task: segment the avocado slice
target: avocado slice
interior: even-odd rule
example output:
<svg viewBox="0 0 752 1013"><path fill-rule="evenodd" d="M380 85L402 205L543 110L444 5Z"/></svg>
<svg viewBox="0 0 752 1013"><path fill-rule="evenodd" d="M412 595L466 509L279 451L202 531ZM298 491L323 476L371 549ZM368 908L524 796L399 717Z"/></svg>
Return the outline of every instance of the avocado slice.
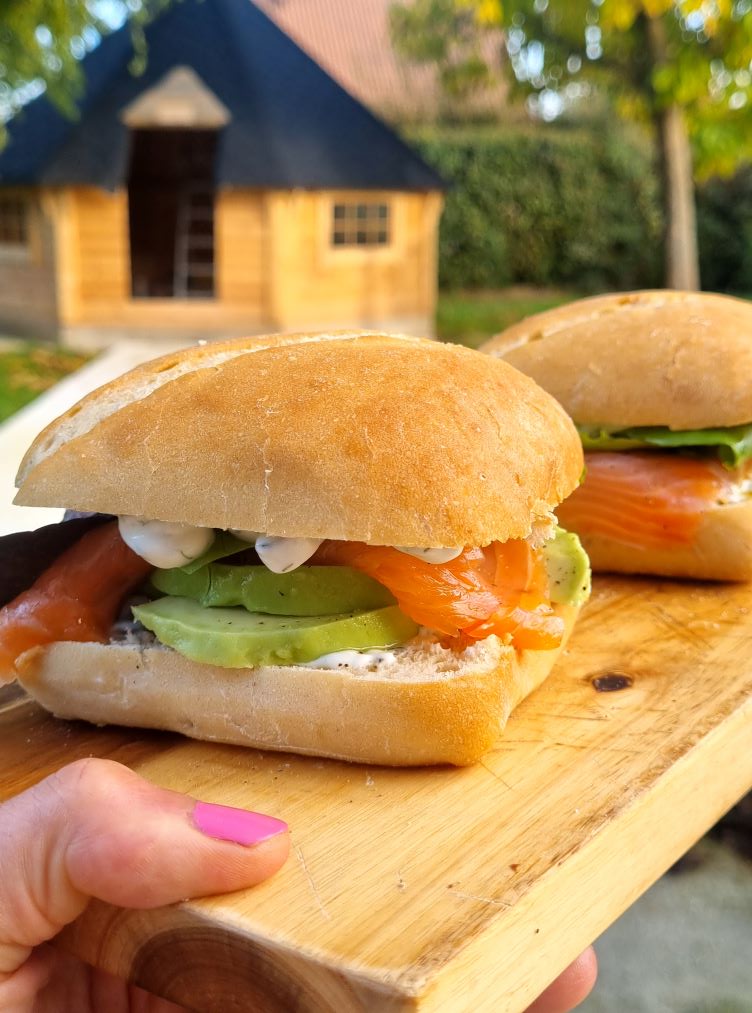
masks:
<svg viewBox="0 0 752 1013"><path fill-rule="evenodd" d="M346 649L361 650L394 646L405 642L417 633L418 626L395 606L373 610L326 616L295 617L279 616L250 612L243 608L205 608L193 599L169 596L150 603L132 607L133 615L163 643L195 661L227 667L253 667L263 665L284 665L305 663L329 653Z"/></svg>
<svg viewBox="0 0 752 1013"><path fill-rule="evenodd" d="M580 605L589 598L591 587L591 573L589 559L576 534L557 528L554 538L544 547L545 558L549 581L549 594L552 602L571 605Z"/></svg>
<svg viewBox="0 0 752 1013"><path fill-rule="evenodd" d="M385 587L365 574L346 566L303 566L289 573L277 574L260 565L238 566L213 563L191 573L182 568L155 571L151 577L152 584L165 594L193 599L205 607L244 606L248 611L290 616L321 616L382 608L395 603L395 598Z"/></svg>

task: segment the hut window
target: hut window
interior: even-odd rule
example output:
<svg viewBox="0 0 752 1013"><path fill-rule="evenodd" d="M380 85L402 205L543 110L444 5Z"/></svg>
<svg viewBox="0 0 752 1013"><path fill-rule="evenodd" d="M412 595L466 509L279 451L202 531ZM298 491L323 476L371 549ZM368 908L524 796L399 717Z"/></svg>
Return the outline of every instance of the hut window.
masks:
<svg viewBox="0 0 752 1013"><path fill-rule="evenodd" d="M389 244L391 231L390 208L386 203L341 202L333 205L331 245L335 247L370 246L385 246Z"/></svg>
<svg viewBox="0 0 752 1013"><path fill-rule="evenodd" d="M0 195L0 246L25 247L28 241L28 205L26 200L22 197L6 195Z"/></svg>

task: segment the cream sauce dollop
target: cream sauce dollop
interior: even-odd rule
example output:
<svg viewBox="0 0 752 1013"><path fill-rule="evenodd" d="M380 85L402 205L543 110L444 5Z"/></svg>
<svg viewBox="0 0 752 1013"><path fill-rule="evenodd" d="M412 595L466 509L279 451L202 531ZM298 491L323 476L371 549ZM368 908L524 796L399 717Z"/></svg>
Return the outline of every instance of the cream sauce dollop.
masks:
<svg viewBox="0 0 752 1013"><path fill-rule="evenodd" d="M155 567L166 569L182 566L200 556L212 545L215 536L213 529L178 523L150 520L129 516L120 516L118 520L119 531L122 538L132 551Z"/></svg>
<svg viewBox="0 0 752 1013"><path fill-rule="evenodd" d="M312 557L322 543L323 539L304 538L290 538L262 535L255 540L255 550L264 565L273 572L278 574L291 572L299 567Z"/></svg>
<svg viewBox="0 0 752 1013"><path fill-rule="evenodd" d="M134 552L156 567L163 568L180 567L200 556L212 545L215 530L184 524L150 520L122 515L118 522L122 538ZM287 573L296 569L312 558L324 539L272 536L244 529L230 529L230 533L254 546L261 562L274 573ZM432 564L443 564L456 558L463 552L463 547L431 548L394 546L397 550Z"/></svg>

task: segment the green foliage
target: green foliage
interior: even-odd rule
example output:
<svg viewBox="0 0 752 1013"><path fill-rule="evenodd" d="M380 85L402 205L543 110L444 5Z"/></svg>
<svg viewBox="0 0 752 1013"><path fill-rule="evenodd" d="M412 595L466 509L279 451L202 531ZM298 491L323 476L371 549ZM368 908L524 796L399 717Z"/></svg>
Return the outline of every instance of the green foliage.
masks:
<svg viewBox="0 0 752 1013"><path fill-rule="evenodd" d="M76 102L83 88L78 60L106 29L106 24L94 14L85 0L69 0L65 4L54 0L6 0L0 26L0 92L5 105L12 110L15 96L22 94L32 81L45 84L50 99L69 115L75 115Z"/></svg>
<svg viewBox="0 0 752 1013"><path fill-rule="evenodd" d="M498 29L479 22L473 3L463 5L454 0L410 0L410 3L394 2L389 10L390 34L397 54L409 60L435 65L441 88L443 113L446 118L454 118L462 107L462 100L494 84L500 78L501 64L489 59L489 51L494 48L500 55L503 48L502 36ZM494 39L497 44L493 47L481 45L485 39Z"/></svg>
<svg viewBox="0 0 752 1013"><path fill-rule="evenodd" d="M44 90L51 101L66 115L74 117L85 86L79 60L112 28L112 21L104 18L102 6L93 0L4 0L0 30L0 144L4 141L2 121L28 100ZM140 73L146 64L145 25L169 6L172 0L110 0L107 9L108 19L119 13L129 17L134 46L133 73Z"/></svg>
<svg viewBox="0 0 752 1013"><path fill-rule="evenodd" d="M549 53L539 79L526 85L537 92L552 87L564 92L572 81L588 82L612 97L622 117L644 119L671 105L680 106L692 144L696 174L701 180L716 172L728 174L752 156L752 13L748 0L717 0L709 4L698 0L604 0L596 6L589 0L551 0L546 6L531 0L504 0L504 17L521 25L520 52L523 56L531 39L555 40L562 73L551 76L554 60ZM574 73L568 73L567 48L581 58ZM589 45L585 43L586 32L594 32Z"/></svg>
<svg viewBox="0 0 752 1013"><path fill-rule="evenodd" d="M658 189L649 154L637 144L618 139L607 129L594 133L550 128L537 132L520 128L490 132L476 131L423 133L411 139L450 184L440 231L439 276L442 288L498 288L513 283L595 290L646 287L659 284L661 223Z"/></svg>
<svg viewBox="0 0 752 1013"><path fill-rule="evenodd" d="M546 116L540 99L558 99L565 114L579 116L592 105L595 94L607 98L622 118L646 122L668 104L681 106L692 143L698 179L717 173L731 174L739 164L752 159L752 10L749 0L596 0L498 0L492 10L487 0L414 0L410 16L402 19L392 38L397 49L416 59L441 66L455 20L469 34L468 20L474 15L474 53L482 53L481 34L504 26L509 66L516 93L529 96L534 106ZM466 78L466 95L473 89L473 76ZM660 53L649 41L660 36Z"/></svg>
<svg viewBox="0 0 752 1013"><path fill-rule="evenodd" d="M715 178L707 182L697 191L697 215L701 273L703 289L741 294L752 294L752 168L746 167L729 180Z"/></svg>

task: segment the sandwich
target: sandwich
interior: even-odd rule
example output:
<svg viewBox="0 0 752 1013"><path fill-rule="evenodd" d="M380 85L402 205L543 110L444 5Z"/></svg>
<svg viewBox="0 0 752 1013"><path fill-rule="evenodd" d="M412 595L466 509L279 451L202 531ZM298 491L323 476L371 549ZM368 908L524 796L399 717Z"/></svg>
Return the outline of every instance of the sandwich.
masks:
<svg viewBox="0 0 752 1013"><path fill-rule="evenodd" d="M752 576L752 303L714 294L674 291L641 291L588 298L530 317L493 338L481 350L504 359L533 378L559 401L577 425L585 452L585 481L557 512L562 524L579 534L595 570L713 580L746 581Z"/></svg>
<svg viewBox="0 0 752 1013"><path fill-rule="evenodd" d="M546 677L565 643L589 586L589 566L576 538L558 528L552 511L577 485L583 466L578 433L556 401L514 368L466 349L424 339L364 332L257 337L194 347L147 363L90 394L40 434L20 465L16 503L68 507L83 531L0 611L0 678L17 679L42 706L59 717L177 731L196 738L387 765L469 764L494 745L512 709Z"/></svg>

